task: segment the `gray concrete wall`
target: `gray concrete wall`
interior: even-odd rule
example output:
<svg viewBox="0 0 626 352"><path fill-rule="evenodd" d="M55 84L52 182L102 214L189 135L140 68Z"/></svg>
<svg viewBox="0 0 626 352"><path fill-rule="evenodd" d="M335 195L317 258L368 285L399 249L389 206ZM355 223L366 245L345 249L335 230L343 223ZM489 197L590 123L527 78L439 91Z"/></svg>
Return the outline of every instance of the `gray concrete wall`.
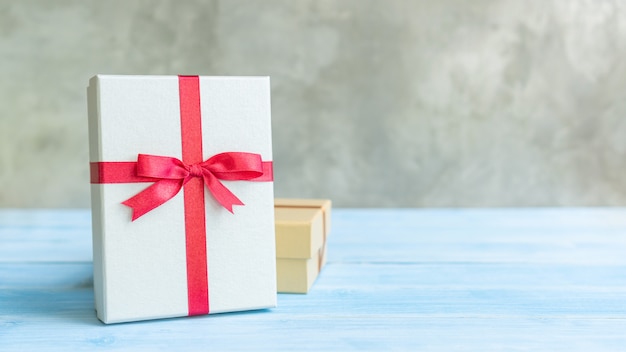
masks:
<svg viewBox="0 0 626 352"><path fill-rule="evenodd" d="M626 205L626 3L600 0L526 1L291 1L158 1L0 0L0 207L86 207L89 203L85 85L95 73L144 74L261 75L272 76L273 122L277 196L330 197L337 206L541 206Z"/></svg>

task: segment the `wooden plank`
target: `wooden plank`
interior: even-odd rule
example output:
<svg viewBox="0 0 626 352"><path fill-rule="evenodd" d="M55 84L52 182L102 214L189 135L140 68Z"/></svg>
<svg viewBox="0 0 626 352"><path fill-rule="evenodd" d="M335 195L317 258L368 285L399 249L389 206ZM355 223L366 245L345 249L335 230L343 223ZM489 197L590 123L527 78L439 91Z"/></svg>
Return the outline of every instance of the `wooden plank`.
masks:
<svg viewBox="0 0 626 352"><path fill-rule="evenodd" d="M626 266L521 264L517 263L497 264L465 264L443 263L424 264L364 263L335 263L326 264L314 287L315 291L326 290L366 290L390 287L417 290L428 289L433 287L443 289L517 289L560 290L567 289L620 292L626 290ZM92 287L92 263L0 263L0 289L18 289L22 288L35 289L66 289Z"/></svg>
<svg viewBox="0 0 626 352"><path fill-rule="evenodd" d="M89 288L93 288L93 267L91 262L45 262L17 263L4 263L0 262L0 289L58 289Z"/></svg>
<svg viewBox="0 0 626 352"><path fill-rule="evenodd" d="M439 305L435 304L423 311L390 310L379 307L374 311L366 301L357 300L348 307L333 306L329 312L325 306L307 314L301 314L302 302L312 301L304 296L291 295L275 310L190 318L184 318L105 326L98 322L92 312L92 293L90 289L60 291L39 291L19 290L3 291L2 303L8 298L23 308L3 314L0 323L0 339L4 350L44 349L49 350L83 350L96 348L119 349L171 350L208 349L256 350L260 348L270 350L382 350L432 348L446 350L459 348L468 350L503 349L593 350L620 349L625 341L626 318L594 315L570 315L543 313L539 310L534 314L514 311L507 313L469 312L463 313L433 312ZM341 301L348 302L354 297L344 294ZM406 304L405 300L391 304L399 307ZM322 305L325 299L316 299ZM455 296L452 302L459 302Z"/></svg>
<svg viewBox="0 0 626 352"><path fill-rule="evenodd" d="M487 208L465 209L387 209L366 208L360 209L340 209L335 209L341 213L334 214L334 220L339 221L342 229L355 230L371 229L372 235L380 232L377 230L394 229L403 232L411 232L415 229L436 229L465 230L469 227L480 229L510 229L514 233L530 229L553 230L585 230L620 231L626 228L625 209L621 208L505 208L491 209ZM90 229L91 223L90 211L86 209L0 209L0 227L49 228L65 227ZM333 225L332 233L335 233L337 223ZM381 223L381 218L387 221ZM345 231L349 234L354 231Z"/></svg>
<svg viewBox="0 0 626 352"><path fill-rule="evenodd" d="M413 224L419 227L428 228L464 229L469 226L479 228L508 228L514 230L522 230L536 228L545 230L569 228L576 228L583 229L587 228L612 230L626 227L625 209L616 207L612 208L596 208L460 208L456 209L444 208L435 209L429 208L406 208L402 209L386 208L338 209L342 214L336 218L347 227L359 228L363 220L376 228L383 229L390 227L398 227L404 230L406 224ZM377 219L384 218L394 221L386 223L380 223Z"/></svg>
<svg viewBox="0 0 626 352"><path fill-rule="evenodd" d="M307 295L279 295L280 312L288 310L291 315L344 315L377 314L397 317L407 314L425 314L431 316L484 317L511 316L548 316L610 318L626 318L626 307L622 298L626 296L626 280L623 267L547 267L520 265L504 267L489 265L461 266L449 265L329 265L324 271L312 292ZM26 313L24 307L28 304L34 309L29 313L36 317L45 317L64 307L57 301L53 307L47 305L53 292L71 295L72 290L90 289L88 265L72 265L82 267L68 270L68 265L19 267L24 276L34 278L30 280L13 280L19 288L6 288L0 292L0 311L8 315ZM38 278L52 273L61 269L65 274L56 274L61 280L52 283L55 287L42 287ZM82 313L95 319L92 301ZM79 273L74 281L64 278L74 272ZM68 300L66 311L74 309ZM27 289L20 287L36 287Z"/></svg>
<svg viewBox="0 0 626 352"><path fill-rule="evenodd" d="M439 209L367 209L359 210L341 209L336 211L333 232L329 238L329 257L331 261L368 262L405 262L504 263L578 263L612 265L626 265L626 215L623 209L603 208L601 209L465 209L461 210Z"/></svg>
<svg viewBox="0 0 626 352"><path fill-rule="evenodd" d="M89 209L0 209L0 226L4 227L38 228L91 228L91 214Z"/></svg>
<svg viewBox="0 0 626 352"><path fill-rule="evenodd" d="M92 261L91 234L90 228L76 228L72 227L50 228L46 228L44 224L39 227L19 227L17 228L0 226L0 262L87 262Z"/></svg>
<svg viewBox="0 0 626 352"><path fill-rule="evenodd" d="M329 240L329 261L358 262L383 262L526 263L583 263L592 265L626 265L626 212L608 208L604 209L548 209L528 210L490 209L466 210L361 210L337 209L334 213L335 220ZM27 216L15 211L0 211L0 221L7 221L9 225L0 222L0 262L41 261L91 261L91 231L88 210L77 210L67 212L46 210L29 212L36 215ZM72 223L73 216L77 222Z"/></svg>
<svg viewBox="0 0 626 352"><path fill-rule="evenodd" d="M0 213L0 263L5 262L87 262L92 260L91 237L91 222L90 211L85 209L63 210L30 210L2 209Z"/></svg>

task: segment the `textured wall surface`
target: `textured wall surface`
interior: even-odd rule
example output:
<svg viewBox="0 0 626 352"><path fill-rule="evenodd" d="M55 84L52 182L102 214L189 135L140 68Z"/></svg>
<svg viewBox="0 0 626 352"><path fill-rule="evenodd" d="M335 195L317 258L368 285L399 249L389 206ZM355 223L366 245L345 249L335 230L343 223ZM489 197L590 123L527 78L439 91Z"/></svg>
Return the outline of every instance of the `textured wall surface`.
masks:
<svg viewBox="0 0 626 352"><path fill-rule="evenodd" d="M623 2L598 0L528 1L290 1L82 1L0 0L0 207L84 207L89 205L85 87L89 78L96 73L141 74L264 75L272 76L273 124L277 196L331 197L337 206L493 206L626 205L626 54L626 6Z"/></svg>

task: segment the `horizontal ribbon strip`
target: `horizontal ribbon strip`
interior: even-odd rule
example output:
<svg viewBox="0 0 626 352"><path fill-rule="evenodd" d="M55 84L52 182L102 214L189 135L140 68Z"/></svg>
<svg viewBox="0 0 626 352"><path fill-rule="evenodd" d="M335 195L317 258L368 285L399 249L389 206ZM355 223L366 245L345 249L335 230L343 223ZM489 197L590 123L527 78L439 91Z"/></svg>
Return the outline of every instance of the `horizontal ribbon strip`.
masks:
<svg viewBox="0 0 626 352"><path fill-rule="evenodd" d="M145 177L137 176L137 164L136 160L131 162L90 162L90 183L95 184L135 183L139 183L156 182L155 178L151 177ZM247 180L247 181L258 182L266 182L273 181L273 161L263 161L263 175L256 178Z"/></svg>
<svg viewBox="0 0 626 352"><path fill-rule="evenodd" d="M232 181L237 180L260 182L273 181L273 162L263 162L258 154L238 152L229 152L216 155L198 164L188 165L175 158L140 154L137 162L97 162L91 163L91 183L96 184L123 183L135 183L154 182L154 184L123 203L133 209L133 221L174 197L187 182L193 177L203 178L204 183L217 201L226 209L233 213L232 205L242 205L244 204L218 180Z"/></svg>

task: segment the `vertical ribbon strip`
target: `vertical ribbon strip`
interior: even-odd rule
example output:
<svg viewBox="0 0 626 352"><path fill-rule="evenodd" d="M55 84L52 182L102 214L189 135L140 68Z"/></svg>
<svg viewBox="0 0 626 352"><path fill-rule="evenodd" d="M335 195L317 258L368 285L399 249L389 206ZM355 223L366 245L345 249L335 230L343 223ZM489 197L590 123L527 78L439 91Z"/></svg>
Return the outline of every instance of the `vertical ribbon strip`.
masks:
<svg viewBox="0 0 626 352"><path fill-rule="evenodd" d="M204 186L202 178L194 177L187 182L184 187L185 228L186 240L187 270L188 300L188 309L189 315L200 315L209 313L208 283L207 262ZM203 158L202 147L202 136L199 76L179 76L180 115L181 123L182 151L182 162L189 165L201 163Z"/></svg>

